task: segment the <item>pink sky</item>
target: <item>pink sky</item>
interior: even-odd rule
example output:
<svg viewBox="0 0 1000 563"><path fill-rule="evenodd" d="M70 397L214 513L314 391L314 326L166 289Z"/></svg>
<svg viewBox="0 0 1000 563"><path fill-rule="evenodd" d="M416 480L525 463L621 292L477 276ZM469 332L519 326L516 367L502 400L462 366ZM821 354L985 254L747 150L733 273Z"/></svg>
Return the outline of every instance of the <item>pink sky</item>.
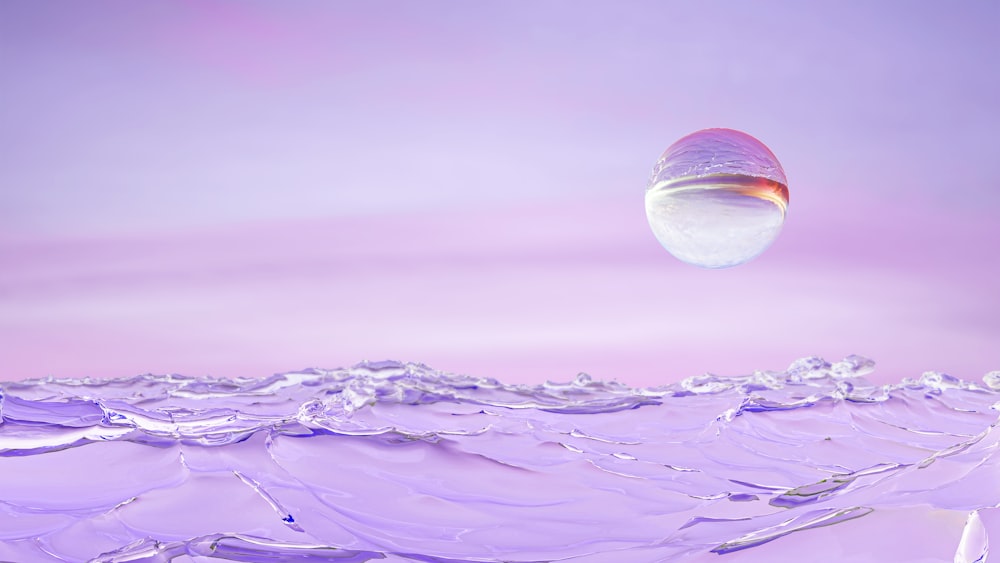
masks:
<svg viewBox="0 0 1000 563"><path fill-rule="evenodd" d="M1000 124L1000 77L989 69L1000 42L992 30L999 9L986 3L955 9L932 3L870 6L861 2L811 8L788 2L693 4L652 2L424 3L96 2L52 7L14 0L0 5L0 63L5 73L0 124L0 381L47 375L109 377L147 372L258 376L309 366L334 367L387 357L516 382L570 379L578 372L649 386L708 371L729 375L783 367L796 358L819 353L832 360L853 352L874 358L885 382L940 369L971 380L1000 367L1000 300L995 295L1000 247L998 176L993 139ZM742 129L763 140L782 161L790 181L789 219L775 246L753 263L727 271L702 271L677 262L658 246L644 221L643 192L651 165L666 146L692 130L718 126Z"/></svg>

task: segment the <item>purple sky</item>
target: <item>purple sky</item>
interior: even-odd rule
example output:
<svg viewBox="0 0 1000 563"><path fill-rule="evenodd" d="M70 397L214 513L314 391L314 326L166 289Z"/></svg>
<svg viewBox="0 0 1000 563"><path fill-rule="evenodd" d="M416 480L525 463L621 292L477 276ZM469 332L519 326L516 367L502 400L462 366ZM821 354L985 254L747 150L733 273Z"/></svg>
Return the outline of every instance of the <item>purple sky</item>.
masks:
<svg viewBox="0 0 1000 563"><path fill-rule="evenodd" d="M840 3L815 6L792 2L130 2L46 3L7 0L0 10L0 380L39 376L123 376L142 372L260 376L307 366L335 367L366 359L393 358L512 381L566 380L581 371L634 384L657 384L708 371L729 375L784 367L798 356L858 353L874 358L887 382L935 368L972 380L1000 366L1000 225L1000 182L994 136L1000 125L1000 74L994 71L1000 10L995 3ZM658 246L644 221L643 189L657 155L679 137L706 126L741 129L764 141L784 164L792 194L785 230L771 249L752 264L726 271L702 271L677 262Z"/></svg>

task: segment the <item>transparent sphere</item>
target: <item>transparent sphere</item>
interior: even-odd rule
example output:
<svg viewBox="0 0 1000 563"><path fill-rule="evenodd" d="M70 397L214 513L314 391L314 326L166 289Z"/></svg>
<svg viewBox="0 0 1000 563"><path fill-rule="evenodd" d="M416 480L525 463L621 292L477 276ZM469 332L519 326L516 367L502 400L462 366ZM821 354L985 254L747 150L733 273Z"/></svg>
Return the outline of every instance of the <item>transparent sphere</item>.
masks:
<svg viewBox="0 0 1000 563"><path fill-rule="evenodd" d="M779 234L785 217L788 201L787 179L774 154L762 143L750 135L735 130L718 128L698 131L682 138L667 149L655 164L645 195L645 206L649 224L658 241L675 257L687 263L706 268L727 268L748 262L769 247Z"/></svg>

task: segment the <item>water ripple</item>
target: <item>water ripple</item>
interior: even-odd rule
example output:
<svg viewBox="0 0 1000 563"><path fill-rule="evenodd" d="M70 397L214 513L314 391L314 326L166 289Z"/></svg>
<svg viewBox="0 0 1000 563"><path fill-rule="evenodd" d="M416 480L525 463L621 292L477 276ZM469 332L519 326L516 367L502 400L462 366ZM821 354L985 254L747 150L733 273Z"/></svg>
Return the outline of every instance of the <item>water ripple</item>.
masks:
<svg viewBox="0 0 1000 563"><path fill-rule="evenodd" d="M1000 394L995 371L976 384L934 372L893 385L874 386L863 378L875 368L869 359L853 356L832 364L816 357L795 361L786 372L757 372L744 377L697 376L666 387L634 388L581 375L570 382L528 386L439 372L415 363L366 362L347 369L298 371L260 379L221 379L147 375L117 380L34 380L0 384L0 559L15 561L331 561L522 562L699 561L797 558L813 561L976 561L996 536L1000 503Z"/></svg>

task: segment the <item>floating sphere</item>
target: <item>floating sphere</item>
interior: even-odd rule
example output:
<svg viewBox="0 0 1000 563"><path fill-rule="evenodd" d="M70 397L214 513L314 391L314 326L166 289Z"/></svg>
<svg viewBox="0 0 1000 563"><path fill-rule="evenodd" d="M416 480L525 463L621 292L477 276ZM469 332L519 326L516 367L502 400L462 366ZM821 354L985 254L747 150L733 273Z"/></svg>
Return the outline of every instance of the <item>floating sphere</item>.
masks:
<svg viewBox="0 0 1000 563"><path fill-rule="evenodd" d="M654 234L663 247L683 262L706 268L726 268L746 263L765 251L778 236L784 220L788 203L787 181L778 160L764 144L748 134L731 129L715 128L698 131L679 139L665 151L655 165L645 195L647 219Z"/></svg>

